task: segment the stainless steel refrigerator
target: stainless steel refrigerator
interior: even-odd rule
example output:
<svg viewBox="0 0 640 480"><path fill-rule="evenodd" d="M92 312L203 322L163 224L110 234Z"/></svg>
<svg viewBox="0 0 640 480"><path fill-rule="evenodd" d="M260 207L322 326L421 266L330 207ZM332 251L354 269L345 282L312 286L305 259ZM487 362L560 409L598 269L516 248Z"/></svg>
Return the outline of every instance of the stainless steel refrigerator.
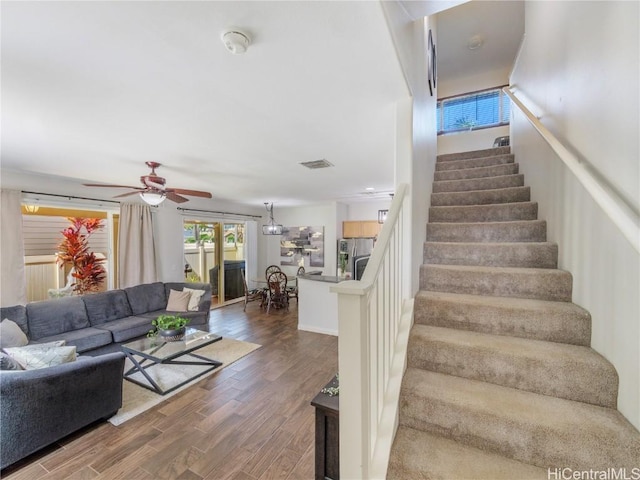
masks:
<svg viewBox="0 0 640 480"><path fill-rule="evenodd" d="M337 257L337 268L341 269L344 263L346 275L352 279L359 280L362 276L370 255L373 249L375 240L372 238L353 238L349 239L342 239L338 240Z"/></svg>

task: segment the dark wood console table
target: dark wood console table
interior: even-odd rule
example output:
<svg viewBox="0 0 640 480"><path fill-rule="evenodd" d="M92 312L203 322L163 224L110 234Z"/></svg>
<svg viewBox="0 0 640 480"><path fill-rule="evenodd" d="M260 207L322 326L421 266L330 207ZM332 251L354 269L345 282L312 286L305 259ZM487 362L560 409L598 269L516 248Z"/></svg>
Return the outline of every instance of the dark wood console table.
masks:
<svg viewBox="0 0 640 480"><path fill-rule="evenodd" d="M315 480L339 480L339 396L332 396L319 392L310 403L315 407ZM338 385L338 380L334 377L325 387L334 387Z"/></svg>

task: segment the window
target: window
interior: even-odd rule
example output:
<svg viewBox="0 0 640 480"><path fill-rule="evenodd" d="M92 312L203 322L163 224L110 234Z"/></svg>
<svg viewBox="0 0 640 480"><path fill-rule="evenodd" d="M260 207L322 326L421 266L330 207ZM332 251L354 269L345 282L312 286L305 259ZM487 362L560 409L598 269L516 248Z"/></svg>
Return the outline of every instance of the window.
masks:
<svg viewBox="0 0 640 480"><path fill-rule="evenodd" d="M505 125L509 125L510 107L509 99L502 91L502 86L492 89L446 98L437 102L437 125L438 135L445 133L464 131Z"/></svg>

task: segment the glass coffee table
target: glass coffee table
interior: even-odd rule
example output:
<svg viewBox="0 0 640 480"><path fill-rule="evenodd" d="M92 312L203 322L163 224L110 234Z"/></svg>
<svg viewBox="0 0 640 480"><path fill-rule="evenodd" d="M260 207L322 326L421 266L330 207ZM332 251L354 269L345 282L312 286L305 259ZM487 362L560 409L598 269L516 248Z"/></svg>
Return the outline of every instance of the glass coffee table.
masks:
<svg viewBox="0 0 640 480"><path fill-rule="evenodd" d="M122 345L122 350L134 366L124 372L123 377L128 380L140 386L164 395L182 386L222 365L221 362L194 353L195 351L223 339L219 335L187 327L183 340L179 341L165 342L160 336L149 337L128 343ZM172 365L185 366L201 366L192 372L185 368L178 367L180 373L178 383L165 386L161 381L164 366ZM169 369L164 369L165 376L169 373Z"/></svg>

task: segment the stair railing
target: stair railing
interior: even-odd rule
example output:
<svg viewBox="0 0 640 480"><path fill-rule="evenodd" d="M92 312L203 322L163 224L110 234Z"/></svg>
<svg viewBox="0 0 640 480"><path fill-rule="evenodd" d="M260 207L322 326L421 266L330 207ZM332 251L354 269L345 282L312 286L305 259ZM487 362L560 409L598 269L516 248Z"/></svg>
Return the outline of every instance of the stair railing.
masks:
<svg viewBox="0 0 640 480"><path fill-rule="evenodd" d="M346 281L332 287L331 291L338 294L340 415L340 477L347 479L364 479L385 478L391 447L397 424L397 414L400 386L406 363L406 348L413 315L413 300L407 298L410 294L411 271L404 261L409 260L407 243L410 239L408 220L409 204L408 185L402 184L397 188L386 219L361 281Z"/></svg>
<svg viewBox="0 0 640 480"><path fill-rule="evenodd" d="M568 150L539 120L517 97L513 91L513 86L503 87L504 93L508 95L511 100L522 112L536 130L579 181L605 213L618 228L636 251L640 253L640 217L637 211L631 206L613 189L597 178L585 165L579 158Z"/></svg>

